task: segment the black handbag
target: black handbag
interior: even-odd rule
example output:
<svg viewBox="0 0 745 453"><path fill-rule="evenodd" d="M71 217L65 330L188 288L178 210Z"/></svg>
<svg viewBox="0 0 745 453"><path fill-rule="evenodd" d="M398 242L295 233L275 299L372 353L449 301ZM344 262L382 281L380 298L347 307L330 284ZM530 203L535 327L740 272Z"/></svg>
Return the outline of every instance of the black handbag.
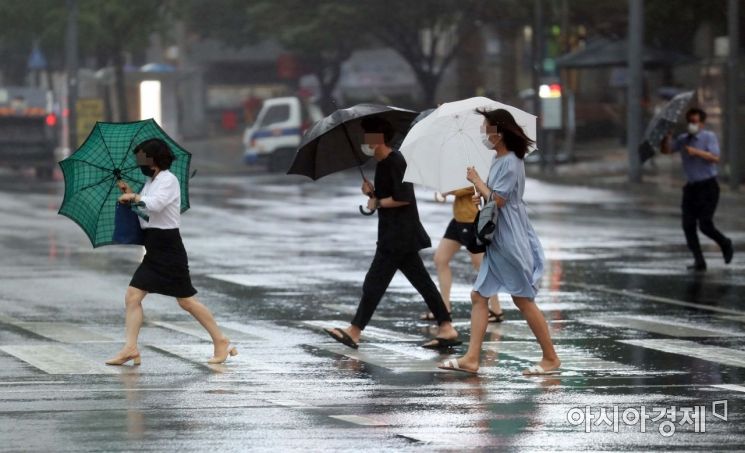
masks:
<svg viewBox="0 0 745 453"><path fill-rule="evenodd" d="M138 215L129 204L122 204L117 202L115 210L114 225L114 229L112 239L113 243L120 244L144 245L144 235L138 219Z"/></svg>

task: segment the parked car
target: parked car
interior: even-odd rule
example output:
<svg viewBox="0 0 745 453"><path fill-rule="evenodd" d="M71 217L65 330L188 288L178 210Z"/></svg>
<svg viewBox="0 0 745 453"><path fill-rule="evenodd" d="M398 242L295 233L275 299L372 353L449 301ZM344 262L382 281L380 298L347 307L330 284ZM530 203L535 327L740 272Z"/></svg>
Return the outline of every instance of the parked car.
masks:
<svg viewBox="0 0 745 453"><path fill-rule="evenodd" d="M324 116L318 106L294 96L268 99L264 101L254 124L246 129L243 136L244 150L244 163L252 164L262 160L266 160L268 169L274 172L286 170L291 163L304 132Z"/></svg>

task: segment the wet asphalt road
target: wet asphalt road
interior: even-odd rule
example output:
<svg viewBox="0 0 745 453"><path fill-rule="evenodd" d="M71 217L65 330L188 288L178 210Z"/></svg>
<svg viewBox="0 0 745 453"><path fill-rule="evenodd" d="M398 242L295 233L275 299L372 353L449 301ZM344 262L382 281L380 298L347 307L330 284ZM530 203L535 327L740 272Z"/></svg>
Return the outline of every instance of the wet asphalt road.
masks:
<svg viewBox="0 0 745 453"><path fill-rule="evenodd" d="M432 334L431 324L417 320L425 305L400 274L394 280L357 352L334 343L319 328L347 324L357 306L362 279L374 253L376 220L358 215L358 175L336 175L314 183L302 179L258 174L226 177L200 176L192 181L192 209L184 215L182 231L198 293L240 349L240 355L221 366L206 366L212 348L197 324L169 298L152 295L145 300L146 323L141 334L141 367L105 367L102 362L118 350L123 332L123 292L143 252L137 247L105 247L94 251L74 222L55 214L63 191L61 183L42 184L16 177L4 178L0 190L0 451L146 451L439 450L562 451L745 450L745 221L741 206L721 206L716 222L741 251L727 267L712 242L702 238L710 270L702 276L686 272L689 257L680 228L677 196L628 193L553 185L529 179L526 191L529 211L549 261L538 303L549 321L563 364L563 374L549 378L524 378L519 371L541 356L538 347L513 304L502 296L507 322L490 327L480 377L439 373L434 364L446 357L417 346ZM475 276L465 253L455 258L453 295L455 323L467 341L470 283ZM420 214L435 246L451 217L450 205L435 204L429 191L419 188ZM431 248L422 253L434 277Z"/></svg>

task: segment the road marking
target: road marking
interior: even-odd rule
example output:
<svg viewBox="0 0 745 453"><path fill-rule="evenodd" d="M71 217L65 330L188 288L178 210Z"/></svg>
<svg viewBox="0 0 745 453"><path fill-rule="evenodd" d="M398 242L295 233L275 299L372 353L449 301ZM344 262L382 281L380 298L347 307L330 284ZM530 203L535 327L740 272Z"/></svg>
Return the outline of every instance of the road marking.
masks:
<svg viewBox="0 0 745 453"><path fill-rule="evenodd" d="M704 325L694 325L688 321L681 318L658 316L632 315L619 315L597 318L581 318L577 320L581 323L605 327L625 328L678 337L723 337L744 336L745 332L739 332L731 330L726 330L720 327L706 324Z"/></svg>
<svg viewBox="0 0 745 453"><path fill-rule="evenodd" d="M712 388L713 387L721 389L729 390L741 392L745 392L745 386L741 385L731 384L719 384L717 385L712 385Z"/></svg>
<svg viewBox="0 0 745 453"><path fill-rule="evenodd" d="M412 342L422 342L424 341L422 337L402 333L387 329L380 328L372 326L367 326L363 332L362 336L363 340L368 339L383 341ZM348 325L348 321L336 320L313 320L309 321L302 321L302 324L319 329L331 328L336 327L340 327Z"/></svg>
<svg viewBox="0 0 745 453"><path fill-rule="evenodd" d="M352 315L352 316L356 314L357 308L356 306L344 304L334 304L328 303L326 304L322 304L322 306L330 310L333 310L343 314ZM375 316L376 320L390 320L391 318L386 317L382 316L376 314Z"/></svg>
<svg viewBox="0 0 745 453"><path fill-rule="evenodd" d="M150 344L148 347L185 360L214 371L223 371L227 369L225 364L208 364L207 361L212 356L213 350L211 345L195 345L191 344L187 345L154 345ZM229 357L226 363L235 362L238 356L234 357Z"/></svg>
<svg viewBox="0 0 745 453"><path fill-rule="evenodd" d="M388 370L395 373L428 372L428 373L437 372L436 363L438 356L436 353L430 353L432 357L428 360L424 359L417 355L409 354L399 351L395 351L385 347L381 344L375 344L365 343L360 346L360 349L355 350L338 343L326 343L324 344L314 344L313 346L331 353L345 356L361 362L368 363Z"/></svg>
<svg viewBox="0 0 745 453"><path fill-rule="evenodd" d="M148 321L149 325L155 326L178 332L204 340L211 342L211 338L209 334L201 325L196 322L190 321L180 322ZM223 326L221 328L223 332L232 342L255 342L264 338L262 338L234 328Z"/></svg>
<svg viewBox="0 0 745 453"><path fill-rule="evenodd" d="M32 366L50 374L119 374L119 370L114 367L107 366L100 362L90 360L77 353L58 345L6 345L0 347L1 350L27 363Z"/></svg>
<svg viewBox="0 0 745 453"><path fill-rule="evenodd" d="M717 346L699 344L695 341L671 339L643 339L641 340L618 340L619 342L664 352L686 356L730 366L745 367L745 352L739 350Z"/></svg>
<svg viewBox="0 0 745 453"><path fill-rule="evenodd" d="M602 359L594 355L591 351L571 345L561 345L556 345L557 352L561 360L561 371L578 371L607 372L636 374L642 370L632 365ZM484 348L500 353L506 354L531 363L541 359L541 350L535 342L523 341L499 341L497 342L484 342Z"/></svg>
<svg viewBox="0 0 745 453"><path fill-rule="evenodd" d="M113 338L100 334L91 331L72 323L58 322L31 322L21 321L8 316L0 315L0 322L24 330L33 334L61 342L68 343L107 342L115 341Z"/></svg>
<svg viewBox="0 0 745 453"><path fill-rule="evenodd" d="M370 417L363 416L357 415L330 415L329 417L362 426L390 426L389 424L376 420Z"/></svg>
<svg viewBox="0 0 745 453"><path fill-rule="evenodd" d="M280 406L284 407L300 409L319 409L319 407L307 404L300 401L288 399L267 399L266 402L271 404Z"/></svg>
<svg viewBox="0 0 745 453"><path fill-rule="evenodd" d="M535 339L534 335L525 321L507 321L500 323L489 323L487 327L487 334L492 334L492 339L509 338L524 340ZM571 326L576 321L552 320L548 322L552 339L576 339L597 338L597 335L589 336L588 332L578 331ZM470 329L470 320L465 321L458 321L453 323L454 327L465 330Z"/></svg>
<svg viewBox="0 0 745 453"><path fill-rule="evenodd" d="M745 316L745 312L736 310L713 306L682 301L674 299L638 293L632 291L612 289L597 285L591 285L573 282L564 282L565 285L578 287L590 290L625 296L673 305L727 314L741 316Z"/></svg>

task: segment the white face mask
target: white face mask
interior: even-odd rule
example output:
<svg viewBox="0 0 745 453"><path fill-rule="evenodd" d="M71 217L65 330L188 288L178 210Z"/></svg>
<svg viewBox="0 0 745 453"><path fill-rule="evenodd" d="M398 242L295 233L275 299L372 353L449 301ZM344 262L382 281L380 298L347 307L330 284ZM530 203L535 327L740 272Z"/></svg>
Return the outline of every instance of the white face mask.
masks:
<svg viewBox="0 0 745 453"><path fill-rule="evenodd" d="M375 152L375 147L368 144L360 144L360 149L362 153L369 157L373 157Z"/></svg>
<svg viewBox="0 0 745 453"><path fill-rule="evenodd" d="M700 124L688 123L687 128L689 134L693 135L697 134L700 130Z"/></svg>
<svg viewBox="0 0 745 453"><path fill-rule="evenodd" d="M490 140L488 135L482 132L481 136L483 145L489 149L494 149L495 146L493 142Z"/></svg>

